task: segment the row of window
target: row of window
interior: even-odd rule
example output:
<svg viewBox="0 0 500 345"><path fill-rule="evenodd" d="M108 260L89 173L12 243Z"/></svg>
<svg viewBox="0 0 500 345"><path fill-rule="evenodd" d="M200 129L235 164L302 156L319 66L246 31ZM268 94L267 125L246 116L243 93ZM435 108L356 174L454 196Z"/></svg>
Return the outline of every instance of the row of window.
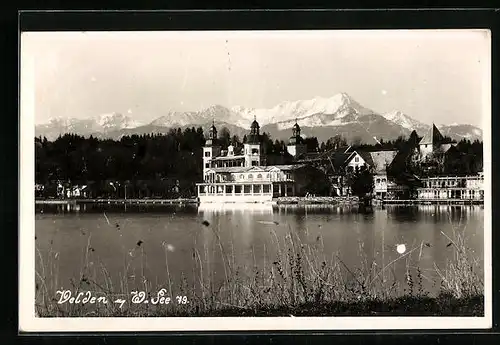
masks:
<svg viewBox="0 0 500 345"><path fill-rule="evenodd" d="M263 174L260 174L260 173L255 176L256 179L261 179L263 178ZM207 175L205 178L205 181L209 181L214 179L209 176L211 175ZM254 176L253 174L248 174L247 179L251 180L255 177ZM244 174L240 174L239 177L240 180L244 180L245 179L245 175ZM286 173L286 178L290 180L292 177L290 173ZM266 179L269 179L271 177L270 173L268 173L264 176L266 176ZM220 181L219 175L217 178L217 181ZM276 178L278 177L277 175Z"/></svg>
<svg viewBox="0 0 500 345"><path fill-rule="evenodd" d="M245 186L238 185L234 185L234 194L251 194L270 193L271 189L271 185L243 185ZM233 186L228 185L226 186L220 186L216 188L213 186L206 186L202 189L201 193L214 193L223 194L221 193L232 194L233 192Z"/></svg>
<svg viewBox="0 0 500 345"><path fill-rule="evenodd" d="M259 155L259 150L257 149L252 149L251 152L252 155ZM211 157L211 152L209 151L205 151L205 157ZM247 150L246 149L245 154L250 154L250 152L251 151Z"/></svg>
<svg viewBox="0 0 500 345"><path fill-rule="evenodd" d="M257 174L256 178L258 179L262 179L263 175L261 174ZM248 177L248 179L253 179L253 174L249 174ZM266 175L266 178L270 178L270 174L268 172ZM238 177L240 177L240 179L244 179L244 175L242 174Z"/></svg>
<svg viewBox="0 0 500 345"><path fill-rule="evenodd" d="M446 196L450 196L452 198L469 195L469 197L475 197L478 192L479 197L484 197L484 191L480 190L480 191L469 190L467 191L464 190L460 191L451 191L451 193L447 193ZM437 198L438 197L446 194L444 194L439 191L436 190L432 191L419 191L419 197L422 197L432 195Z"/></svg>
<svg viewBox="0 0 500 345"><path fill-rule="evenodd" d="M377 178L376 181L376 183L386 183L386 179L385 178L379 179L381 178Z"/></svg>
<svg viewBox="0 0 500 345"><path fill-rule="evenodd" d="M244 162L242 161L228 161L223 163L217 164L216 162L215 167L240 167L244 166ZM208 163L205 163L205 168L209 168L211 167L210 162L206 162Z"/></svg>
<svg viewBox="0 0 500 345"><path fill-rule="evenodd" d="M259 173L259 174L256 175L257 180L258 179L262 179L263 177L263 175ZM286 173L285 175L287 179L291 179L291 175L290 173ZM248 174L248 179L253 179L253 174ZM268 180L271 177L269 173L268 173L265 175ZM242 173L239 177L240 179L244 179L245 177ZM276 177L278 177L277 175Z"/></svg>
<svg viewBox="0 0 500 345"><path fill-rule="evenodd" d="M450 186L458 186L459 184L463 186L465 185L466 181L467 180L456 181L458 180L448 180L446 181L428 181L424 182L424 185L427 187L439 187L439 186L443 187Z"/></svg>
<svg viewBox="0 0 500 345"><path fill-rule="evenodd" d="M425 181L424 186L428 188L434 187L437 188L442 187L440 188L451 187L467 187L465 186L471 187L476 186L480 186L483 184L479 183L471 183L467 184L465 181L461 182L456 181L440 182L434 181L436 182L426 182Z"/></svg>
<svg viewBox="0 0 500 345"><path fill-rule="evenodd" d="M452 190L450 193L452 195L459 195L457 194L466 195L464 194L474 195L477 193L481 194L481 195L485 194L483 190ZM448 193L444 193L443 191L435 190L423 190L419 191L419 194L423 194L421 195L432 193L435 195L448 194Z"/></svg>

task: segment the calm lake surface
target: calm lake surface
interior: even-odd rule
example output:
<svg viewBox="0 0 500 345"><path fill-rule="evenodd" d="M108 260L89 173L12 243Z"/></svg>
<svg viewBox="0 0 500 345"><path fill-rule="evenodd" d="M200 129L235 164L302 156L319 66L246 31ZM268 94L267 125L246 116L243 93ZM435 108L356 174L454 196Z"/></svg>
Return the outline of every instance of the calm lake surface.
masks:
<svg viewBox="0 0 500 345"><path fill-rule="evenodd" d="M482 262L483 250L484 211L482 206L388 206L362 212L356 208L326 207L267 206L263 205L237 206L231 205L203 207L189 206L180 207L148 206L139 207L80 205L36 205L36 269L56 289L71 289L71 279L78 280L85 264L94 268L95 279L104 281L103 266L115 284L126 279L130 288L142 289L141 277L146 277L153 290L163 287L169 275L174 286L183 280L190 282L197 276L193 269L196 251L206 259L214 279L224 279L223 252L244 269L265 269L276 256L277 241L282 242L289 233L296 235L302 243L314 245L321 239L326 256L337 255L347 267L354 269L360 266L363 258L382 267L401 256L396 250L396 244L405 244L408 251L418 247L404 260L398 260L394 267L394 275L404 280L407 265L419 266L428 280L423 280L427 290L438 289L432 281L435 274L434 264L443 268L452 254L449 237L456 231L463 232L467 238L467 244Z"/></svg>

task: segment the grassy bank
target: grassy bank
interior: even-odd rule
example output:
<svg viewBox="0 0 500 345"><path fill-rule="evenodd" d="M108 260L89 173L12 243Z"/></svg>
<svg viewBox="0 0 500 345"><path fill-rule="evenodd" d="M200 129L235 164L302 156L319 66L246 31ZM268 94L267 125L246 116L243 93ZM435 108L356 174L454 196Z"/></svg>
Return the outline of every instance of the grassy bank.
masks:
<svg viewBox="0 0 500 345"><path fill-rule="evenodd" d="M398 315L427 316L433 315L452 316L483 316L483 275L479 258L468 248L465 231L453 229L452 233L440 232L449 242L445 249L451 252L446 263L440 267L435 263L432 268L420 268L420 260L427 247L426 243L417 243L387 262L371 260L364 254L364 243L359 243L358 253L359 265L350 268L341 258L341 254L326 251L321 235L307 241L291 231L280 237L271 226L272 248L264 248L264 261L253 259L253 265L239 265L233 243L221 243L218 225L205 223L204 230L211 232L213 240L210 245L204 242L202 248L195 243L192 249L190 279L183 276L174 278L171 274L171 245L162 242L164 257L154 259L164 261L166 280L146 278L148 257L140 243L134 248L123 247L123 272L110 272L93 250L90 234L83 252L81 271L68 289L74 294L90 291L93 296L106 298L109 303L83 304L59 304L55 292L62 287L58 279L59 253L52 249L44 255L37 248L36 297L36 309L39 316L74 316L79 317L102 316L329 316L379 316ZM161 287L165 297L173 298L169 304L153 304ZM130 295L133 290L144 291L145 295L136 304ZM215 269L223 273L223 278L216 279ZM435 287L432 293L425 287L430 285ZM138 278L131 281L128 277L132 274ZM124 304L112 303L121 298ZM395 247L383 250L395 251ZM187 296L179 300L175 296Z"/></svg>
<svg viewBox="0 0 500 345"><path fill-rule="evenodd" d="M145 309L140 308L124 310L119 309L109 310L104 313L99 313L82 309L73 313L68 313L63 311L49 312L38 309L38 316L43 317L71 316L78 317L90 317L94 316L117 317L241 317L255 316L259 317L308 316L342 316L346 317L353 316L447 316L484 316L484 301L483 296L477 296L458 299L450 296L443 295L438 297L404 297L382 300L371 300L359 302L339 302L305 303L294 306L262 306L258 308L245 308L229 306L212 310L198 310L194 308L181 308L175 307L170 310L162 306Z"/></svg>

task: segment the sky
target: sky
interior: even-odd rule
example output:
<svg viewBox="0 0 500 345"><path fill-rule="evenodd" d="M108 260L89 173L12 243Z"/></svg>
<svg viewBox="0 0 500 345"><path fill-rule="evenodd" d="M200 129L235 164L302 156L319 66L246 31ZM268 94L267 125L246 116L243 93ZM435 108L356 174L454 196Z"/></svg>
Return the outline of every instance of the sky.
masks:
<svg viewBox="0 0 500 345"><path fill-rule="evenodd" d="M491 106L484 101L490 90L488 70L490 62L489 37L486 31L447 30L399 31L356 31L192 32L84 32L22 33L21 58L31 62L33 76L35 124L45 123L52 117L87 118L107 113L119 112L141 122L149 122L171 111L195 111L213 105L271 108L281 102L333 96L344 91L365 107L381 113L397 110L425 123L468 123L482 128L482 114Z"/></svg>

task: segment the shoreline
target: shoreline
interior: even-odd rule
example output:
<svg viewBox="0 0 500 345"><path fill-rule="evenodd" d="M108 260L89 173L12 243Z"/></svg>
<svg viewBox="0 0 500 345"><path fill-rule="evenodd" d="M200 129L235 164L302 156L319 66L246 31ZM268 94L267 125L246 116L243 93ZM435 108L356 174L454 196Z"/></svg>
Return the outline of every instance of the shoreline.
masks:
<svg viewBox="0 0 500 345"><path fill-rule="evenodd" d="M359 198L355 197L280 197L276 198L276 205L355 205L359 204Z"/></svg>
<svg viewBox="0 0 500 345"><path fill-rule="evenodd" d="M187 204L197 204L199 203L197 199L180 198L178 199L41 199L35 200L35 204L44 205L50 204L57 205L65 205L88 204L102 204L125 205L149 205L153 204L158 205L172 204L170 205Z"/></svg>
<svg viewBox="0 0 500 345"><path fill-rule="evenodd" d="M129 205L201 205L197 198L180 198L178 199L35 199L35 205L66 205L89 204ZM279 197L272 200L271 204L278 205L326 205L340 206L345 205L352 206L359 205L361 201L356 197ZM433 199L383 200L373 199L371 205L378 206L392 205L397 206L430 205L484 205L484 200L462 199ZM230 205L235 203L221 201L217 203L207 203L210 204L226 204ZM242 202L241 205L250 204L256 204L256 202Z"/></svg>

